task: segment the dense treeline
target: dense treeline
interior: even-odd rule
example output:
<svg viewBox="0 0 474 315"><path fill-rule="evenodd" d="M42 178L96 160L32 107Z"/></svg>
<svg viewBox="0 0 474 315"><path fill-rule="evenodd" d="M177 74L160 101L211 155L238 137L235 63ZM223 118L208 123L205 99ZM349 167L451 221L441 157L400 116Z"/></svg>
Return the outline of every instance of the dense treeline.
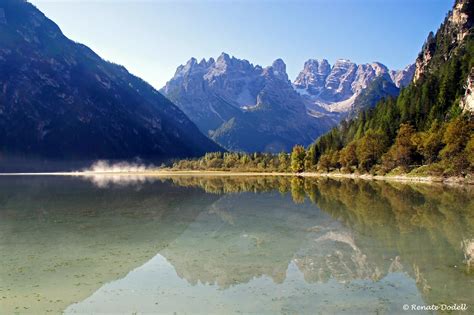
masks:
<svg viewBox="0 0 474 315"><path fill-rule="evenodd" d="M230 170L248 172L286 172L290 171L290 155L286 153L275 154L267 153L253 153L251 154L235 152L211 152L213 153L208 153L203 157L198 159L180 160L173 164L173 169L186 170Z"/></svg>
<svg viewBox="0 0 474 315"><path fill-rule="evenodd" d="M383 175L389 173L406 173L411 172L420 175L462 175L474 171L474 121L467 115L462 115L442 124L436 121L427 131L417 131L411 124L402 123L392 142L387 134L380 130L376 131L369 130L361 137L350 142L340 149L330 149L321 154L317 152L318 146L314 145L306 149L301 146L295 146L291 154L281 153L277 155L268 153L258 153L248 154L244 153L220 152L209 153L200 159L188 160L181 160L174 163L173 168L183 170L223 170L269 172L323 172L338 171L346 173L357 172Z"/></svg>

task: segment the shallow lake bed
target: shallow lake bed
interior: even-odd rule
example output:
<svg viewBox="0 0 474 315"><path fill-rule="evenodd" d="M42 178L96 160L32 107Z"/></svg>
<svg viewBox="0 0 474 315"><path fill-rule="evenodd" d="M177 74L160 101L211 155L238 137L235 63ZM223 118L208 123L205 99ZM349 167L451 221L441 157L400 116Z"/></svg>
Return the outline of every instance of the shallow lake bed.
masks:
<svg viewBox="0 0 474 315"><path fill-rule="evenodd" d="M473 249L474 239L474 199L471 190L435 185L412 185L396 183L287 177L212 177L186 176L163 178L138 178L118 180L49 176L18 176L0 179L0 244L1 256L0 313L36 314L41 313L111 313L115 314L148 313L252 314L377 313L400 313L404 304L419 305L469 303L474 295Z"/></svg>

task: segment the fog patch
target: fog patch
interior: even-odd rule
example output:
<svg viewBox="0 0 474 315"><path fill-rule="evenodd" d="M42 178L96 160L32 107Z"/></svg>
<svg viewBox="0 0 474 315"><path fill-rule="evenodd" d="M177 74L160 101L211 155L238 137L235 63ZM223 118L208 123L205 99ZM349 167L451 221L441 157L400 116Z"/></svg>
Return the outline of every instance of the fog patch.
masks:
<svg viewBox="0 0 474 315"><path fill-rule="evenodd" d="M158 167L137 162L129 163L131 162L121 162L113 163L101 160L93 163L90 167L83 170L80 175L84 178L89 181L95 186L99 188L107 188L113 186L138 186L150 182L154 182L157 178L149 175L149 173L158 170Z"/></svg>

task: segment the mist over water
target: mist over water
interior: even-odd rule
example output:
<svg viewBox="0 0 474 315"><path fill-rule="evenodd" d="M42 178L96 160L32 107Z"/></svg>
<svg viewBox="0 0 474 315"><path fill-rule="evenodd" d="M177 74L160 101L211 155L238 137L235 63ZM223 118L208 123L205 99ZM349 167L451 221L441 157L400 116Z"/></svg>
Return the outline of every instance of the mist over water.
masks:
<svg viewBox="0 0 474 315"><path fill-rule="evenodd" d="M83 170L83 172L108 173L145 173L143 172L158 170L154 165L147 165L140 163L136 162L109 162L104 160L100 160L93 163L90 167Z"/></svg>
<svg viewBox="0 0 474 315"><path fill-rule="evenodd" d="M108 161L100 160L93 163L90 167L83 169L80 175L83 178L93 183L96 187L105 188L113 185L118 186L140 185L149 182L155 181L154 176L146 176L144 173L156 171L158 168L151 164L147 165L137 162L118 162L114 163Z"/></svg>

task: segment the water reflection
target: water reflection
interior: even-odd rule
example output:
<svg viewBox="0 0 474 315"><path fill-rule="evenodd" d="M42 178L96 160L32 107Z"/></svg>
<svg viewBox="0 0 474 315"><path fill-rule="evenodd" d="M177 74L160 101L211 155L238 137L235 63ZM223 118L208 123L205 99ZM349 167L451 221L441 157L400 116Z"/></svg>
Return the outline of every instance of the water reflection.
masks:
<svg viewBox="0 0 474 315"><path fill-rule="evenodd" d="M377 312L400 313L402 304L469 303L474 293L474 281L472 268L474 245L474 203L471 188L458 189L434 185L408 185L396 183L281 177L221 177L154 178L136 181L109 181L104 185L73 178L18 178L0 181L0 246L2 252L0 278L1 308L6 314L17 311L39 313L48 311L129 313L134 312L243 313L292 313L337 312L358 313Z"/></svg>

